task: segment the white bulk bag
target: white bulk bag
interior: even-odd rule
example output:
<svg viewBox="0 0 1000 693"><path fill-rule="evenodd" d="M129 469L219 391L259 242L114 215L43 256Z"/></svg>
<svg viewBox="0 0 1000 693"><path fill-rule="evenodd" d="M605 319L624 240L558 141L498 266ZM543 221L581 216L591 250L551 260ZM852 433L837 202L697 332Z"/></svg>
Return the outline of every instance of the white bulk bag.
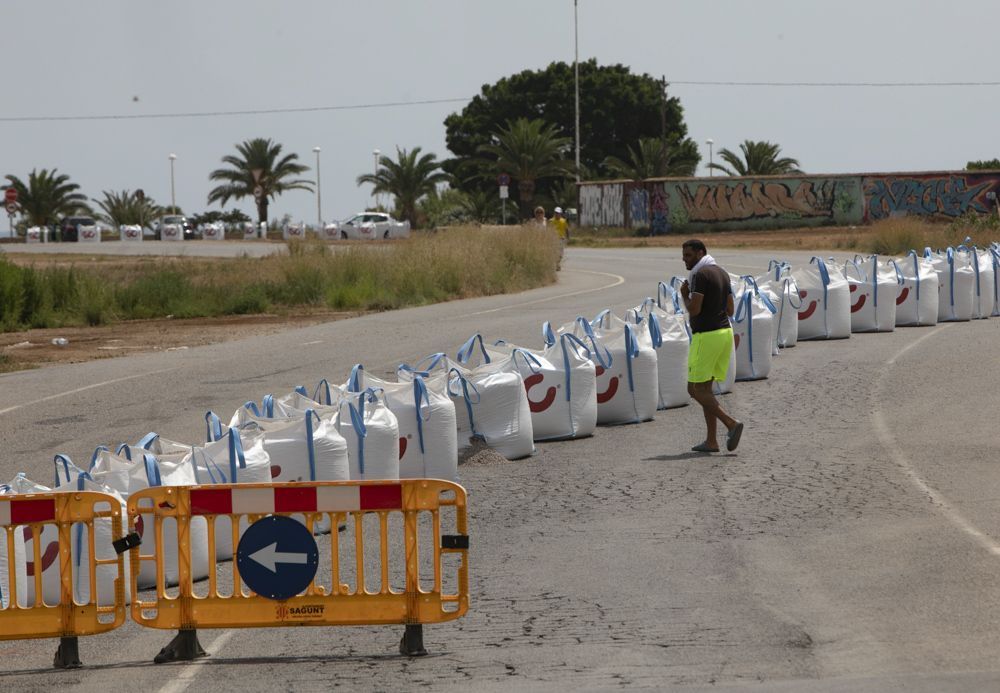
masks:
<svg viewBox="0 0 1000 693"><path fill-rule="evenodd" d="M101 230L95 225L79 225L77 228L77 241L81 243L101 243Z"/></svg>
<svg viewBox="0 0 1000 693"><path fill-rule="evenodd" d="M160 240L165 241L183 241L183 236L182 227L177 224L165 224L160 227Z"/></svg>
<svg viewBox="0 0 1000 693"><path fill-rule="evenodd" d="M657 307L665 313L680 314L685 313L681 295L677 287L683 280L675 276L671 278L670 283L658 282L656 303Z"/></svg>
<svg viewBox="0 0 1000 693"><path fill-rule="evenodd" d="M27 599L27 584L28 580L25 547L25 527L15 527L9 533L6 526L0 526L0 610L8 609L12 604L28 608L32 606ZM3 484L0 487L0 497L15 495L11 485ZM10 576L14 574L15 589L10 588ZM10 548L13 548L13 566L10 561Z"/></svg>
<svg viewBox="0 0 1000 693"><path fill-rule="evenodd" d="M271 403L272 414L267 414L268 402L266 397L264 402L265 414L271 416L290 416L294 414L304 414L306 410L313 409L321 418L328 419L333 418L337 414L344 390L330 385L326 379L322 379L317 386L313 397L309 397L305 388L300 386L288 394L272 398Z"/></svg>
<svg viewBox="0 0 1000 693"><path fill-rule="evenodd" d="M939 298L938 283L938 276L930 260L921 256L911 249L907 255L890 261L898 275L899 289L896 301L896 326L936 325L938 320L938 302Z"/></svg>
<svg viewBox="0 0 1000 693"><path fill-rule="evenodd" d="M652 343L657 355L658 409L665 409L686 406L690 399L687 389L688 377L688 361L691 337L686 318L682 310L677 310L676 296L674 292L666 304L675 310L671 312L660 307L661 302L654 303L651 298L630 311L637 326L647 321L652 339ZM663 297L662 290L659 298Z"/></svg>
<svg viewBox="0 0 1000 693"><path fill-rule="evenodd" d="M148 433L136 446L151 453L159 460L163 460L176 464L190 464L197 485L232 483L270 483L272 473L270 459L264 447L264 434L260 431L241 431L231 428L223 430L221 423L215 415L208 411L206 415L209 442L202 446L179 443L161 438L157 433ZM248 525L246 518L241 519L238 537L234 543L230 517L216 517L214 527L215 535L216 561L230 560L234 553L234 545ZM122 446L119 450L129 456L133 455L128 446Z"/></svg>
<svg viewBox="0 0 1000 693"><path fill-rule="evenodd" d="M334 426L347 442L350 480L399 479L399 430L397 418L386 406L383 393L379 389L368 388L359 393L346 393L338 414L333 420Z"/></svg>
<svg viewBox="0 0 1000 693"><path fill-rule="evenodd" d="M613 315L610 310L600 312L591 324L581 317L559 331L568 331L566 327L572 327L577 337L589 337L610 354L607 366L597 365L597 391L598 425L610 425L641 422L650 420L654 417L658 402L657 357L647 325L633 325Z"/></svg>
<svg viewBox="0 0 1000 693"><path fill-rule="evenodd" d="M527 457L535 452L533 429L529 402L521 374L507 356L496 362L487 353L481 335L475 334L459 349L456 357L459 367L452 367L449 373L448 394L455 402L460 444L462 438L479 437L490 447L511 460ZM477 342L483 359L480 364L472 368L466 367L471 361Z"/></svg>
<svg viewBox="0 0 1000 693"><path fill-rule="evenodd" d="M777 310L768 297L759 291L756 283L752 277L746 277L745 289L736 297L736 307L732 325L736 358L735 378L742 381L768 378L772 364L774 317Z"/></svg>
<svg viewBox="0 0 1000 693"><path fill-rule="evenodd" d="M36 533L37 527L24 526L19 531L23 541L26 579L24 596L26 604L30 607L35 604L35 571L40 570L42 581L42 603L53 606L60 602L60 579L59 536L56 524L49 523L41 525L41 531ZM24 473L18 473L9 484L9 493L16 495L39 493L51 493L52 489L27 479ZM41 559L39 566L35 559L35 542L38 542L38 554ZM17 595L20 600L20 588Z"/></svg>
<svg viewBox="0 0 1000 693"><path fill-rule="evenodd" d="M197 486L193 465L189 458L173 459L160 459L150 452L128 449L128 454L133 454L134 465L129 474L129 496L144 489L165 486ZM209 570L207 519L201 516L189 518L189 555L190 575L196 580L207 577ZM179 525L171 518L160 518L164 555L159 559L163 566L165 585L177 585L179 580ZM157 517L152 511L140 514L145 539L139 548L140 556L154 556L156 547L154 530ZM156 586L156 563L152 561L141 561L138 582L140 589Z"/></svg>
<svg viewBox="0 0 1000 693"><path fill-rule="evenodd" d="M42 243L46 241L47 233L47 229L39 226L31 226L26 230L25 241L27 244Z"/></svg>
<svg viewBox="0 0 1000 693"><path fill-rule="evenodd" d="M798 343L799 323L798 313L802 306L802 301L797 283L791 273L791 266L787 263L770 260L768 274L757 278L757 283L761 291L767 292L769 298L777 310L775 323L777 327L774 347L787 348L793 347Z"/></svg>
<svg viewBox="0 0 1000 693"><path fill-rule="evenodd" d="M596 427L597 414L596 393L596 377L591 348L574 335L566 334L539 351L518 347L504 343L496 345L489 351L502 350L495 359L508 359L509 366L517 369L522 378L528 403L534 441L544 441L586 437L592 435Z"/></svg>
<svg viewBox="0 0 1000 693"><path fill-rule="evenodd" d="M91 569L89 543L93 541L95 559L100 560L116 559L117 555L112 543L122 537L114 535L111 518L95 518L93 522L93 538L88 536L88 530L83 523L75 523L71 528L71 557L74 600L79 603L89 603L92 594L96 594L96 603L100 606L109 606L116 603L116 584L118 572L116 564L96 565L95 569L96 589L90 583L90 573ZM123 536L127 531L127 509L125 500L117 491L94 481L89 474L75 467L66 455L57 454L55 458L56 482L55 492L89 491L103 493L113 497L121 511ZM56 580L47 580L43 578L43 595L46 603L59 603L61 584ZM129 555L124 554L123 586L126 603L130 603L130 568Z"/></svg>
<svg viewBox="0 0 1000 693"><path fill-rule="evenodd" d="M829 265L818 257L813 257L808 266L793 269L792 274L799 288L799 295L802 301L802 307L799 311L798 340L847 338L851 336L850 308L851 304L847 280L837 266Z"/></svg>
<svg viewBox="0 0 1000 693"><path fill-rule="evenodd" d="M993 307L991 312L991 316L1000 316L1000 248L995 241L987 251L988 259L991 263L993 271Z"/></svg>
<svg viewBox="0 0 1000 693"><path fill-rule="evenodd" d="M143 233L142 226L138 225L121 225L119 228L120 240L124 242L141 242L143 239Z"/></svg>
<svg viewBox="0 0 1000 693"><path fill-rule="evenodd" d="M294 414L288 417L268 417L267 412L273 413L273 406L266 406L265 416L260 414L254 403L249 402L235 412L230 427L243 431L261 430L264 435L263 446L270 460L271 482L338 481L350 479L347 442L332 424L332 419L323 419L310 408L303 414Z"/></svg>
<svg viewBox="0 0 1000 693"><path fill-rule="evenodd" d="M423 377L416 373L410 381L394 383L373 377L366 372L360 363L353 367L345 391L359 393L370 387L383 390L386 406L396 417L399 430L399 478L430 478L457 481L458 449L455 405L444 391L429 389Z"/></svg>
<svg viewBox="0 0 1000 693"><path fill-rule="evenodd" d="M972 319L986 319L992 314L995 302L994 278L995 279L992 254L986 251L982 252L975 246L960 246L958 250L967 257L973 269L975 279L973 294L973 300Z"/></svg>
<svg viewBox="0 0 1000 693"><path fill-rule="evenodd" d="M938 321L969 321L972 317L975 286L975 277L973 267L967 254L957 252L950 247L943 252L934 253L929 248L925 248L925 257L929 258L938 276Z"/></svg>
<svg viewBox="0 0 1000 693"><path fill-rule="evenodd" d="M844 274L847 279L851 298L851 332L882 332L893 331L896 323L896 301L900 288L898 276L892 266L879 263L877 254L862 260L858 257L845 263Z"/></svg>
<svg viewBox="0 0 1000 693"><path fill-rule="evenodd" d="M205 240L225 240L225 226L220 222L213 223L207 223L202 226L202 238Z"/></svg>

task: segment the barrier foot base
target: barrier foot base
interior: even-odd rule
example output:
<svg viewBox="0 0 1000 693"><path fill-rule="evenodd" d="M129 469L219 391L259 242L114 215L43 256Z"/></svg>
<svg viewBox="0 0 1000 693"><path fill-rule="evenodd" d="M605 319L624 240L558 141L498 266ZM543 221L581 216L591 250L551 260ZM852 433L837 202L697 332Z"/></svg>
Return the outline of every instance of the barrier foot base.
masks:
<svg viewBox="0 0 1000 693"><path fill-rule="evenodd" d="M196 629L181 629L174 638L153 660L157 664L180 660L187 661L208 656L198 641Z"/></svg>
<svg viewBox="0 0 1000 693"><path fill-rule="evenodd" d="M428 654L423 644L423 633L421 624L406 625L403 637L400 642L400 654L407 656L425 656Z"/></svg>
<svg viewBox="0 0 1000 693"><path fill-rule="evenodd" d="M71 669L80 668L82 665L79 659L78 644L78 639L75 635L68 637L62 637L54 658L53 667L63 669Z"/></svg>

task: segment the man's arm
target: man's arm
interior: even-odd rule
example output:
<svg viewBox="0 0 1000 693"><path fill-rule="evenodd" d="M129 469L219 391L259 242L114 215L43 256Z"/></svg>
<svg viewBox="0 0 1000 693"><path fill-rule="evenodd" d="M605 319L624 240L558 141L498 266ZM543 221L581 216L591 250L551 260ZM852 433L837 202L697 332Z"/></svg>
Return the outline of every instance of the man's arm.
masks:
<svg viewBox="0 0 1000 693"><path fill-rule="evenodd" d="M728 317L732 318L735 311L734 298L731 292L727 297L726 312Z"/></svg>
<svg viewBox="0 0 1000 693"><path fill-rule="evenodd" d="M684 304L689 316L697 316L701 310L704 297L702 293L691 293L688 281L686 280L681 284L680 291Z"/></svg>

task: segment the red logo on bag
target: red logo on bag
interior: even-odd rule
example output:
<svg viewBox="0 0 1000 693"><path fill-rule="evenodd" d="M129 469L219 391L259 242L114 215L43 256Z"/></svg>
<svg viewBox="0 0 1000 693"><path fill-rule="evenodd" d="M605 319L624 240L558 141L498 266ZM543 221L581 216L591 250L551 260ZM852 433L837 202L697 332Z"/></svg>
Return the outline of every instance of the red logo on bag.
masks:
<svg viewBox="0 0 1000 693"><path fill-rule="evenodd" d="M597 400L598 404L606 403L612 399L613 399L617 391L619 383L619 376L615 376L610 379L606 391L597 393ZM599 379L606 371L602 366L596 366L596 374Z"/></svg>
<svg viewBox="0 0 1000 693"><path fill-rule="evenodd" d="M137 534L138 534L140 538L144 535L144 522L141 515L136 518L135 525L135 530Z"/></svg>
<svg viewBox="0 0 1000 693"><path fill-rule="evenodd" d="M59 547L58 542L50 542L42 553L41 558L41 572L48 570L52 565L58 556L59 552ZM25 560L26 575L31 576L35 576L35 565L33 560ZM23 527L23 537L26 542L32 541L33 533L31 527ZM32 550L30 555L34 555Z"/></svg>
<svg viewBox="0 0 1000 693"><path fill-rule="evenodd" d="M270 469L271 477L273 479L278 477L281 473L282 469L280 465L272 465Z"/></svg>
<svg viewBox="0 0 1000 693"><path fill-rule="evenodd" d="M530 393L531 388L544 380L544 374L538 373L530 376L524 380L525 389L528 396L529 408L532 413L539 413L548 409L554 401L556 396L556 388L552 387L547 388L544 398L540 401L531 400Z"/></svg>
<svg viewBox="0 0 1000 693"><path fill-rule="evenodd" d="M399 459L401 460L405 454L407 448L408 440L404 437L399 437Z"/></svg>
<svg viewBox="0 0 1000 693"><path fill-rule="evenodd" d="M741 339L739 334L734 334L734 349L738 350L740 343Z"/></svg>
<svg viewBox="0 0 1000 693"><path fill-rule="evenodd" d="M862 293L857 303L851 305L851 312L854 313L860 311L863 307L866 301L867 295ZM857 290L858 286L856 285L850 285L850 292L853 293Z"/></svg>
<svg viewBox="0 0 1000 693"><path fill-rule="evenodd" d="M818 302L814 300L810 302L806 309L802 310L798 313L798 318L800 321L809 319L815 312L818 306ZM800 291L799 295L801 299L805 300L807 296L807 291Z"/></svg>
<svg viewBox="0 0 1000 693"><path fill-rule="evenodd" d="M904 287L900 292L896 300L896 305L902 305L908 297L909 289L908 287Z"/></svg>

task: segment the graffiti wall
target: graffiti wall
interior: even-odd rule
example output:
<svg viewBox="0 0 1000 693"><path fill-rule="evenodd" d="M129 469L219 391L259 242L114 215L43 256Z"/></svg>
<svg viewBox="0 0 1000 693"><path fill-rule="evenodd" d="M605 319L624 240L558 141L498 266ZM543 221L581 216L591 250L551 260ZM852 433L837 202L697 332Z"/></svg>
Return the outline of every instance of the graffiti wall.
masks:
<svg viewBox="0 0 1000 693"><path fill-rule="evenodd" d="M953 219L968 213L986 214L996 208L996 198L1000 190L1000 176L991 173L956 172L952 173L919 174L911 175L902 174L870 176L863 178L864 220L868 222L905 215L915 215L946 219Z"/></svg>
<svg viewBox="0 0 1000 693"><path fill-rule="evenodd" d="M679 182L672 185L670 204L673 210L673 225L690 229L711 228L774 228L858 223L861 219L861 210L858 177L831 177L830 178L762 179L719 179L710 182L702 181Z"/></svg>
<svg viewBox="0 0 1000 693"><path fill-rule="evenodd" d="M996 208L996 198L1000 191L1000 172L938 172L913 174L881 174L744 178L734 177L661 179L638 182L597 182L581 184L579 190L580 224L592 227L623 227L648 230L653 234L689 231L782 228L831 225L855 225L901 215L921 215L947 219L971 212L985 214Z"/></svg>
<svg viewBox="0 0 1000 693"><path fill-rule="evenodd" d="M579 186L579 217L581 225L599 227L625 227L624 188L624 183L593 183Z"/></svg>

